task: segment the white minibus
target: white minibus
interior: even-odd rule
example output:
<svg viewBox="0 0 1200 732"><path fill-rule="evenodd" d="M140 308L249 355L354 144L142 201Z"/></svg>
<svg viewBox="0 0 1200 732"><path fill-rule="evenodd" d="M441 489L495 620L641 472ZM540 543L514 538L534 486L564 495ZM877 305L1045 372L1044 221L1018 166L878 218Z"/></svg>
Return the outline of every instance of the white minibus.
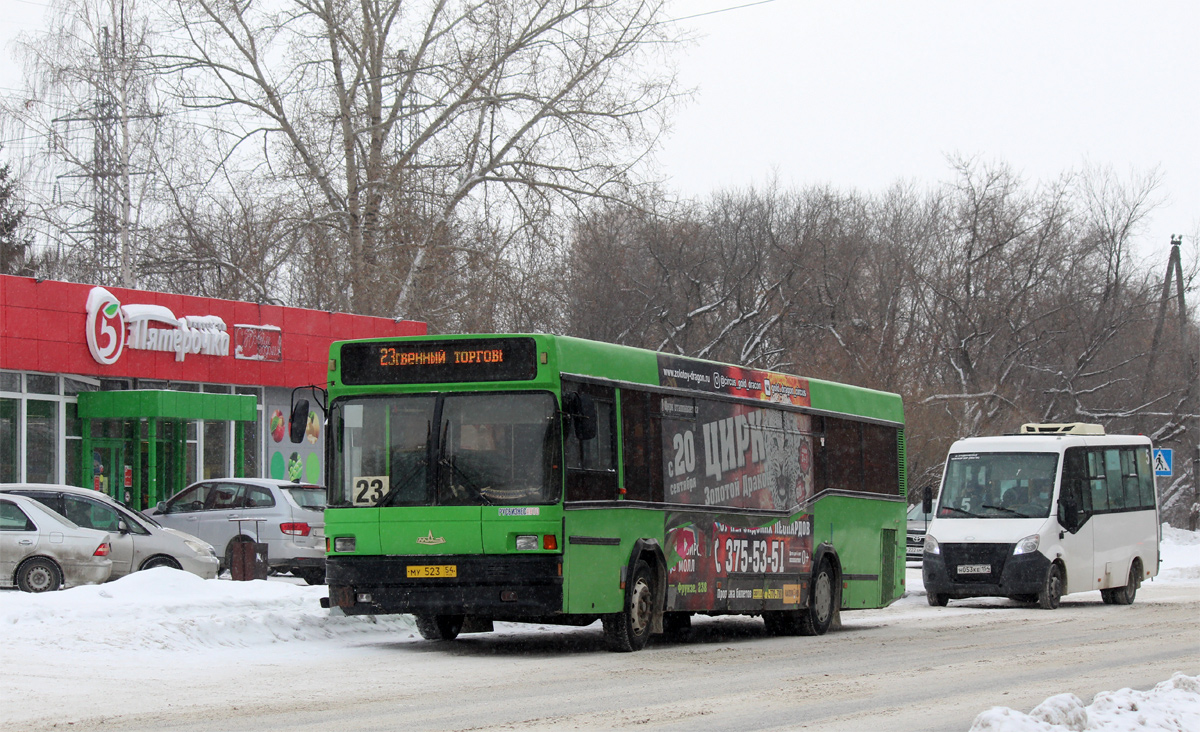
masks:
<svg viewBox="0 0 1200 732"><path fill-rule="evenodd" d="M965 438L951 445L935 510L924 541L923 578L929 604L944 607L949 599L999 595L1053 610L1064 594L1100 590L1105 604L1131 604L1142 581L1158 573L1160 533L1150 440L1143 436L1105 435L1102 426L1077 423L1061 425L1026 424L1017 435Z"/></svg>

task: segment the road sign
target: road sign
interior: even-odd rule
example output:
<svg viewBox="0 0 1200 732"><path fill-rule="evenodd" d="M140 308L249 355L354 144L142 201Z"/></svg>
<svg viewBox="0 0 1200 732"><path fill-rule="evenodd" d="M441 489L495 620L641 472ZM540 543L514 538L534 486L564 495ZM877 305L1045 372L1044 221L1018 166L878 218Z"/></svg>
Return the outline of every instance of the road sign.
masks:
<svg viewBox="0 0 1200 732"><path fill-rule="evenodd" d="M1153 450L1153 461L1154 471L1156 476L1172 476L1173 449L1166 449L1160 448Z"/></svg>

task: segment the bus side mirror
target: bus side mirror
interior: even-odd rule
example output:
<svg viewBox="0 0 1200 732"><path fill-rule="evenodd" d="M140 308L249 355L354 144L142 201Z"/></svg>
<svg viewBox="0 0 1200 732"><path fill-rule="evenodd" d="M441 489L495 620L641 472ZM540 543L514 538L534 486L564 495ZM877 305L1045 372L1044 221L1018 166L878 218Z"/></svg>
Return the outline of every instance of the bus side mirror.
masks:
<svg viewBox="0 0 1200 732"><path fill-rule="evenodd" d="M577 438L582 441L594 439L598 435L597 412L594 400L587 394L576 392L572 392L565 395L563 399L563 412L570 420Z"/></svg>
<svg viewBox="0 0 1200 732"><path fill-rule="evenodd" d="M923 487L922 502L922 512L927 516L932 513L933 496L932 495L932 486L928 485Z"/></svg>
<svg viewBox="0 0 1200 732"><path fill-rule="evenodd" d="M307 399L302 399L294 403L290 416L289 427L289 438L292 443L299 443L303 441L306 431L309 412L309 403Z"/></svg>

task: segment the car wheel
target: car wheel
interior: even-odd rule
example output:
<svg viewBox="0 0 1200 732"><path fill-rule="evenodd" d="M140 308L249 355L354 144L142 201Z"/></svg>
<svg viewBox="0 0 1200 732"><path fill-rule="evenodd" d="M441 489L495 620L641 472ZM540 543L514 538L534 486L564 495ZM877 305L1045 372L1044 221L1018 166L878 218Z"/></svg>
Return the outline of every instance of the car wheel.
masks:
<svg viewBox="0 0 1200 732"><path fill-rule="evenodd" d="M1044 585L1038 596L1038 606L1043 609L1052 610L1059 607L1064 585L1061 568L1056 564L1052 564L1048 572Z"/></svg>
<svg viewBox="0 0 1200 732"><path fill-rule="evenodd" d="M324 585L326 576L324 568L299 568L292 571L292 574L303 578L308 585Z"/></svg>
<svg viewBox="0 0 1200 732"><path fill-rule="evenodd" d="M159 567L165 567L173 569L180 570L181 566L179 562L173 558L168 556L155 556L144 562L141 568L142 570L151 569Z"/></svg>
<svg viewBox="0 0 1200 732"><path fill-rule="evenodd" d="M27 592L36 593L51 591L61 589L63 582L62 573L54 562L46 558L40 557L35 557L22 564L17 573L17 584L20 590Z"/></svg>
<svg viewBox="0 0 1200 732"><path fill-rule="evenodd" d="M640 650L645 647L651 633L650 627L653 620L655 591L653 574L646 562L640 560L636 563L627 588L623 612L606 615L602 618L606 644L610 651L629 652Z"/></svg>
<svg viewBox="0 0 1200 732"><path fill-rule="evenodd" d="M432 641L447 641L455 639L461 631L465 617L461 615L435 615L417 614L415 618L418 631L424 639Z"/></svg>
<svg viewBox="0 0 1200 732"><path fill-rule="evenodd" d="M1135 559L1132 563L1127 583L1124 587L1112 588L1110 595L1113 604L1118 605L1131 605L1134 601L1140 581L1142 571L1140 562Z"/></svg>
<svg viewBox="0 0 1200 732"><path fill-rule="evenodd" d="M826 633L832 621L836 594L834 574L831 564L827 559L823 559L813 577L807 610L800 611L797 617L797 629L801 635L822 635Z"/></svg>
<svg viewBox="0 0 1200 732"><path fill-rule="evenodd" d="M943 607L947 606L949 598L944 594L928 591L927 592L927 601L930 606L939 607Z"/></svg>

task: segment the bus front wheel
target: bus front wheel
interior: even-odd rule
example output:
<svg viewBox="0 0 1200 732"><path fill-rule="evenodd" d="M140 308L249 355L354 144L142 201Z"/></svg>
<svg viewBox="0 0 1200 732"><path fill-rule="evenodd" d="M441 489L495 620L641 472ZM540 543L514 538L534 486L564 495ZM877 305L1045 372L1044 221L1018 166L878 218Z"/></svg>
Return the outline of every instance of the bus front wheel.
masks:
<svg viewBox="0 0 1200 732"><path fill-rule="evenodd" d="M800 634L809 636L825 634L830 626L835 609L834 605L836 596L835 577L831 564L827 559L823 559L812 579L808 608L799 612L798 629Z"/></svg>
<svg viewBox="0 0 1200 732"><path fill-rule="evenodd" d="M602 620L606 645L610 651L629 652L640 650L645 647L651 633L651 625L653 620L655 591L653 574L645 561L638 560L628 581L623 611L603 616Z"/></svg>
<svg viewBox="0 0 1200 732"><path fill-rule="evenodd" d="M425 640L436 641L447 641L455 639L461 631L464 619L463 615L430 615L420 614L415 616L416 624L418 631Z"/></svg>

